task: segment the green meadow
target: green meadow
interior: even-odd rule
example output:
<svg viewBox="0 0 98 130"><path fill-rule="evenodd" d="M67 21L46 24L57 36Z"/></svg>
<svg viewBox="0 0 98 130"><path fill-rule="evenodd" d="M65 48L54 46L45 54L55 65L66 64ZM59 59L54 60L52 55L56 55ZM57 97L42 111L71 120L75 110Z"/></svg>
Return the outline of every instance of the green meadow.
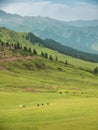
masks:
<svg viewBox="0 0 98 130"><path fill-rule="evenodd" d="M73 64L65 65L64 63L57 61L52 61L40 57L36 57L28 60L25 59L6 62L0 62L0 66L3 68L0 72L0 130L98 130L98 76L93 74L92 70L97 64L81 61L85 67L82 69L79 68L79 64L73 62ZM20 105L25 105L21 108ZM80 61L77 59L77 63ZM69 59L70 62L70 56Z"/></svg>
<svg viewBox="0 0 98 130"><path fill-rule="evenodd" d="M77 94L73 94L73 93L69 91L69 93L64 93L61 95L57 93L39 93L17 92L0 92L0 129L3 130L97 130L98 128L98 98L88 94L82 94L78 92ZM21 104L25 104L25 107L21 108L18 106ZM48 101L49 105L46 105ZM36 105L39 104L39 106Z"/></svg>

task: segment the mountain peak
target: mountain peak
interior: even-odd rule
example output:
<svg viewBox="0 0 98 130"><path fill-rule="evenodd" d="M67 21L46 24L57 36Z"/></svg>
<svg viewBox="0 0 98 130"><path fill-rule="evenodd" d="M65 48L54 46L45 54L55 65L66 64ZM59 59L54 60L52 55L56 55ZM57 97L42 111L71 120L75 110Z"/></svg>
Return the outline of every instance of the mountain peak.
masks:
<svg viewBox="0 0 98 130"><path fill-rule="evenodd" d="M68 45L68 46L73 48L76 49L92 53L97 53L98 55L98 44L97 46L98 40L98 20L85 21L83 20L74 21L66 22L53 19L48 17L37 16L25 16L23 17L16 14L10 14L5 12L1 10L0 11L0 25L4 27L6 27L12 30L14 30L20 32L31 32L40 37L44 39L52 39L64 45Z"/></svg>
<svg viewBox="0 0 98 130"><path fill-rule="evenodd" d="M15 16L13 17L23 17L17 14L11 14L6 12L2 10L0 10L0 15L1 19L3 17L4 18L5 17L6 18Z"/></svg>

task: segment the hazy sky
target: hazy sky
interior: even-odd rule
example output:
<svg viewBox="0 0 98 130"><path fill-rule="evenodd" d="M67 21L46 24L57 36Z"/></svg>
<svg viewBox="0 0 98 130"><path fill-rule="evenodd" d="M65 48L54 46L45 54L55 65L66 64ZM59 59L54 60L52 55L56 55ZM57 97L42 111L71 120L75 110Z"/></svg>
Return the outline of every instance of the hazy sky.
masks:
<svg viewBox="0 0 98 130"><path fill-rule="evenodd" d="M9 13L18 14L24 16L47 16L53 18L59 19L65 21L81 19L89 20L92 19L98 19L98 0L0 0L0 9L5 11Z"/></svg>

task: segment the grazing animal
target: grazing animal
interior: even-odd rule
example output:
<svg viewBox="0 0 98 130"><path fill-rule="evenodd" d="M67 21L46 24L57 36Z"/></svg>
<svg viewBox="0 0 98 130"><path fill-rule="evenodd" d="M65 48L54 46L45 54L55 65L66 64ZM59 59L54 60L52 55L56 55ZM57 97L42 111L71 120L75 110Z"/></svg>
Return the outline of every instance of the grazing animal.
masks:
<svg viewBox="0 0 98 130"><path fill-rule="evenodd" d="M24 108L26 106L24 104L20 104L19 106L20 108Z"/></svg>
<svg viewBox="0 0 98 130"><path fill-rule="evenodd" d="M59 94L62 94L62 92L59 92Z"/></svg>
<svg viewBox="0 0 98 130"><path fill-rule="evenodd" d="M49 103L46 104L49 105Z"/></svg>
<svg viewBox="0 0 98 130"><path fill-rule="evenodd" d="M39 104L36 105L39 107Z"/></svg>

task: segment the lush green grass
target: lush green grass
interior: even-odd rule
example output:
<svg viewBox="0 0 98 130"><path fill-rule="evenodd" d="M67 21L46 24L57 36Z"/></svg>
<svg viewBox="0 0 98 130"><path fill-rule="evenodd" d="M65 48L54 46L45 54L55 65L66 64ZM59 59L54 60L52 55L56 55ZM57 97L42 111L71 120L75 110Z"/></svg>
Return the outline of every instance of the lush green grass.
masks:
<svg viewBox="0 0 98 130"><path fill-rule="evenodd" d="M25 59L8 62L1 62L0 65L5 69L0 71L0 129L3 130L97 130L98 128L98 76L90 72L79 69L77 66L67 65L59 62L53 61L53 62L46 59L39 57L37 57L31 60L25 60ZM25 107L21 108L20 109L19 105L24 103ZM41 104L38 108L37 104ZM62 94L58 93L62 91ZM46 104L49 103L49 105Z"/></svg>
<svg viewBox="0 0 98 130"><path fill-rule="evenodd" d="M12 92L0 92L0 124L1 130L5 129L6 130L29 130L27 129L34 130L61 130L59 129L66 130L97 130L98 128L98 98L94 97L92 98L88 96L92 96L91 95L87 93L88 94L80 94L82 93L74 94L69 91L69 93L65 93L61 94L57 93L34 93L20 92L16 93ZM19 105L21 104L25 104L25 108L20 108ZM47 102L49 102L49 105L47 105ZM40 104L38 108L37 104ZM41 104L45 104L42 106Z"/></svg>
<svg viewBox="0 0 98 130"><path fill-rule="evenodd" d="M43 92L46 88L47 91L54 91L69 89L83 89L96 88L98 85L98 76L97 76L90 72L82 70L77 67L63 64L63 63L52 61L54 62L38 57L40 58L35 58L31 60L18 60L10 62L5 62L7 63L1 62L0 65L1 66L5 68L5 70L0 71L0 88L4 90L6 86L6 89L11 87L12 89L17 88L26 88L31 87L29 88L41 89Z"/></svg>

